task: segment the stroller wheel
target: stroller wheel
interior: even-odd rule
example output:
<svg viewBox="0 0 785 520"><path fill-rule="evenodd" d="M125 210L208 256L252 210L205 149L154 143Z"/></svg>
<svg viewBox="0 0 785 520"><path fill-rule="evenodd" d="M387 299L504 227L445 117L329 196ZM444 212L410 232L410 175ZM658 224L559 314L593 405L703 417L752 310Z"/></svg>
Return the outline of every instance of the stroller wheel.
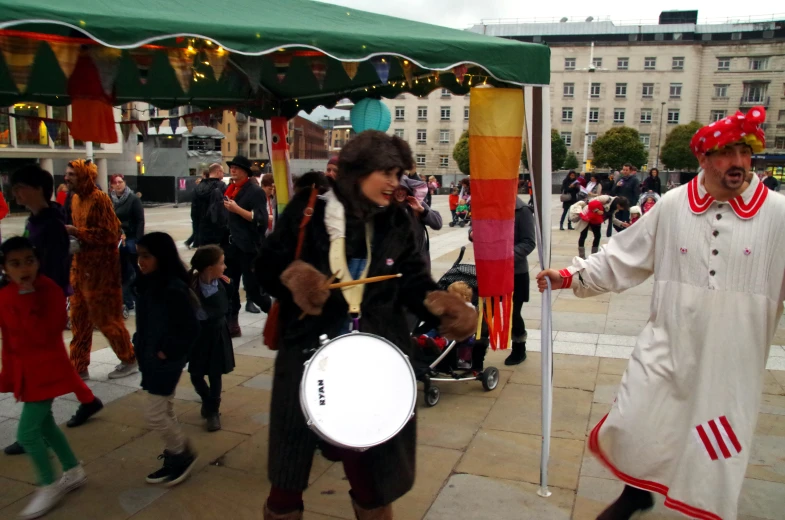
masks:
<svg viewBox="0 0 785 520"><path fill-rule="evenodd" d="M440 397L440 391L438 387L434 386L430 386L425 395L425 402L427 406L432 407L436 405L439 401Z"/></svg>
<svg viewBox="0 0 785 520"><path fill-rule="evenodd" d="M455 222L450 222L449 225L449 227L453 227L455 226Z"/></svg>
<svg viewBox="0 0 785 520"><path fill-rule="evenodd" d="M499 374L498 370L494 367L489 367L484 370L482 374L481 379L483 387L486 391L490 391L494 390L497 386L499 381Z"/></svg>
<svg viewBox="0 0 785 520"><path fill-rule="evenodd" d="M466 222L465 220L464 220L458 223L459 227L463 228L464 226L465 228Z"/></svg>

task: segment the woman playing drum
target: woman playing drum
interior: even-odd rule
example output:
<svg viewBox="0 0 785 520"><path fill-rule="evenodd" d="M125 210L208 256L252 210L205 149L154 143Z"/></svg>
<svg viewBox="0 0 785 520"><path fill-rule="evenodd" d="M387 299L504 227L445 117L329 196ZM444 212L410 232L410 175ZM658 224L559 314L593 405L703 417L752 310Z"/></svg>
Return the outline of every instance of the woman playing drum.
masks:
<svg viewBox="0 0 785 520"><path fill-rule="evenodd" d="M280 303L280 338L272 393L268 473L272 488L265 509L264 520L297 520L302 518L302 492L306 489L318 437L307 425L300 406L299 390L304 366L324 334L333 339L354 329L386 339L405 353L411 347L405 309L438 327L449 338L464 339L472 334L477 324L477 313L456 296L438 290L415 247L411 221L403 208L390 202L403 171L414 164L408 143L378 131L364 131L344 146L338 159L338 173L331 191L316 199L299 258L296 253L300 225L305 212L309 214L310 188L298 193L283 212L277 226L263 246L255 269L263 286ZM362 452L327 445L328 450L343 462L357 519L392 519L392 503L411 489L415 475L416 422L413 417L397 435ZM400 273L401 278L332 290L327 289L329 277L337 273L339 282ZM383 372L386 366L370 365L357 368L366 372ZM357 386L356 391L367 393L375 389Z"/></svg>

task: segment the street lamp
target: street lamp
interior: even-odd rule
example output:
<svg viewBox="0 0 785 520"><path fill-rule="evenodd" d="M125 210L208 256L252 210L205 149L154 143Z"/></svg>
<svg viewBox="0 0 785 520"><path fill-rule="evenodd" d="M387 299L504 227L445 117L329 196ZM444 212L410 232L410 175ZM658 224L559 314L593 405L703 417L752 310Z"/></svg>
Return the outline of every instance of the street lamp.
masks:
<svg viewBox="0 0 785 520"><path fill-rule="evenodd" d="M655 168L657 168L658 170L660 153L662 132L662 125L664 109L666 102L662 101L661 104L661 110L659 127L658 136L658 143L657 152L655 160Z"/></svg>
<svg viewBox="0 0 785 520"><path fill-rule="evenodd" d="M584 165L583 169L584 173L588 171L588 147L589 125L590 108L592 96L591 95L591 90L592 84L590 75L587 90L587 100L586 115L585 130L583 150L583 161ZM587 68L578 70L587 71L591 74L598 70L604 71L608 69L596 67L593 62L594 42L591 42L589 66Z"/></svg>

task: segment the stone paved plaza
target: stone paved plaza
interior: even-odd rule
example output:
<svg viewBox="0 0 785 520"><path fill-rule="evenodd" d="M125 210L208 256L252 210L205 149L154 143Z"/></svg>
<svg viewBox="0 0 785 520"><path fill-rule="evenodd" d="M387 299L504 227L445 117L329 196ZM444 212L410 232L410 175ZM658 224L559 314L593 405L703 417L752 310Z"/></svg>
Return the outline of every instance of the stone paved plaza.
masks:
<svg viewBox="0 0 785 520"><path fill-rule="evenodd" d="M553 311L555 357L550 482L553 495L546 499L538 497L541 413L540 334L540 296L533 290L523 312L529 331L529 358L512 370L502 364L507 352L489 352L485 364L500 367L501 381L493 392L484 392L479 382L440 384L442 398L436 407L425 408L420 395L418 414L418 464L415 488L395 504L395 519L457 520L496 519L591 520L620 492L622 485L590 456L586 448L587 433L609 409L636 338L647 319L652 286L650 282L625 293L580 300L568 292L554 294ZM207 434L199 414L199 400L185 376L178 387L175 410L201 457L190 481L170 490L145 485L144 476L157 467L162 445L158 435L147 430L142 411L144 395L139 388L140 375L109 382L106 375L118 361L100 333L95 333L89 386L108 405L84 427L64 430L88 474L88 485L72 494L45 518L102 520L259 519L269 486L266 471L269 406L274 354L260 343L264 316L242 313L243 337L234 340L237 368L223 379L222 431ZM763 401L739 509L740 520L782 520L785 509L785 348L785 324L780 323L766 371ZM317 454L305 498L306 520L353 519L341 465L331 463ZM33 490L33 470L26 457L0 457L0 519L15 518ZM435 277L448 269L467 240L467 229L447 228L430 234ZM188 207L147 209L148 229L170 232L180 244L191 233ZM557 230L561 206L554 196L553 266L565 265L577 251L577 233ZM0 446L13 442L21 408L8 394L0 394ZM53 412L59 424L68 419L78 405L74 395L56 399ZM650 520L681 517L663 507L661 498L655 510L640 518ZM24 219L15 216L1 223L4 237L20 231ZM448 216L446 197L436 197L435 208ZM536 253L529 257L532 273L538 272ZM184 260L191 254L182 246ZM470 250L463 261L472 262ZM133 317L126 324L133 331Z"/></svg>

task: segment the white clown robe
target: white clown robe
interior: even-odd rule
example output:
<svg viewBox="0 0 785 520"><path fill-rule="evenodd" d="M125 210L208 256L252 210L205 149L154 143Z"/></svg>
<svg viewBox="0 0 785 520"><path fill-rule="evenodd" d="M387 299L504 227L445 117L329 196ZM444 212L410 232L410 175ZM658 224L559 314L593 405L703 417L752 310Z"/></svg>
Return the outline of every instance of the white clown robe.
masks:
<svg viewBox="0 0 785 520"><path fill-rule="evenodd" d="M737 518L737 507L757 420L770 345L783 309L785 270L785 196L770 191L755 177L742 195L726 203L715 201L702 187L702 173L691 182L667 193L650 212L586 260L575 258L572 266L560 272L579 298L630 289L654 275L654 285L649 320L638 339L611 410L591 431L589 449L620 479L631 486L665 495L665 505L694 519L729 520Z"/></svg>

